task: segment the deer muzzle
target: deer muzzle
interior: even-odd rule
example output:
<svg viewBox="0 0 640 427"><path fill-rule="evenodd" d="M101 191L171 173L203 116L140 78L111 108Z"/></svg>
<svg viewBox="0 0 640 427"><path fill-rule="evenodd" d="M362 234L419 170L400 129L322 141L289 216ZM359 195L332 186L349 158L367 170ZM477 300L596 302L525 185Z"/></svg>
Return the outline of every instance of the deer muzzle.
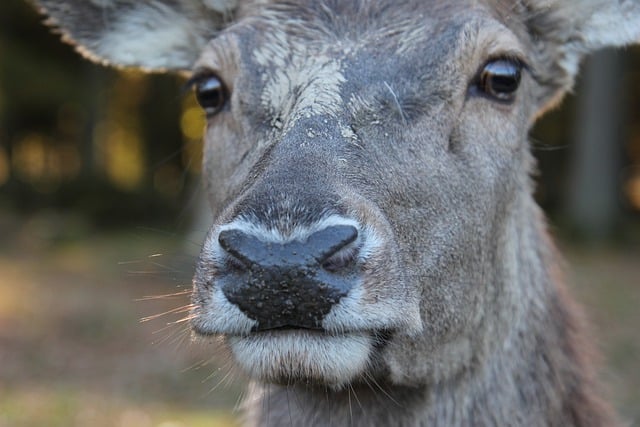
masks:
<svg viewBox="0 0 640 427"><path fill-rule="evenodd" d="M227 265L219 279L221 289L228 301L235 305L247 316L257 322L254 331L262 331L281 328L322 330L322 323L325 316L358 281L359 275L356 264L358 249L356 245L358 230L353 225L333 225L309 234L305 239L281 243L262 240L258 237L240 229L226 229L220 232L218 242L227 255Z"/></svg>

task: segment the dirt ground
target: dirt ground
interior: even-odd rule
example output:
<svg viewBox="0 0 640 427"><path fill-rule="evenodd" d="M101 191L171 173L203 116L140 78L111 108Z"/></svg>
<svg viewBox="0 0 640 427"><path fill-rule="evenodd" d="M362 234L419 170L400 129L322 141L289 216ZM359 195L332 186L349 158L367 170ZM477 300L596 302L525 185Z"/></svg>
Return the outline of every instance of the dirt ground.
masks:
<svg viewBox="0 0 640 427"><path fill-rule="evenodd" d="M20 228L3 227L6 238L0 243L0 427L71 426L166 427L237 426L237 404L241 397L242 379L227 375L229 361L215 355L214 344L192 344L186 323L177 322L187 314L179 309L187 304L194 255L195 244L184 243L183 239L157 230L134 229L127 232L90 234L82 238L51 233L51 224L22 224ZM573 288L587 309L606 361L603 376L611 386L617 406L633 425L640 425L640 256L640 250L602 248L582 249L568 247L568 280L581 285ZM176 311L144 321L140 320L170 311ZM172 295L160 298L146 297Z"/></svg>

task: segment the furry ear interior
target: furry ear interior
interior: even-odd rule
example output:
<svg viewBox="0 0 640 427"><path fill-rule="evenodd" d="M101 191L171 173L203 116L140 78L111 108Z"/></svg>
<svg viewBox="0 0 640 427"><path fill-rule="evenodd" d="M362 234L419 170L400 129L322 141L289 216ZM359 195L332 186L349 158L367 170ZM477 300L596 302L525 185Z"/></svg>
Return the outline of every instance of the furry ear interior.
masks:
<svg viewBox="0 0 640 427"><path fill-rule="evenodd" d="M538 56L537 61L540 65L539 79L545 82L546 90L539 94L539 103L541 112L556 102L572 86L583 58L588 54L602 48L621 46L640 42L640 0L521 0L526 10L525 21L536 46Z"/></svg>
<svg viewBox="0 0 640 427"><path fill-rule="evenodd" d="M94 61L119 66L131 66L151 70L163 69L176 70L188 69L197 58L205 44L222 28L230 21L237 6L237 0L35 0L36 4L49 18L48 23L56 27L62 32L64 40L75 45L78 51Z"/></svg>
<svg viewBox="0 0 640 427"><path fill-rule="evenodd" d="M549 8L556 8L564 21L568 24L565 30L567 43L565 47L567 67L570 71L577 72L578 65L583 55L604 47L621 46L633 43L640 43L640 1L636 0L548 0L541 3L548 3Z"/></svg>
<svg viewBox="0 0 640 427"><path fill-rule="evenodd" d="M597 4L593 12L583 23L584 35L584 44L590 49L596 49L607 46L619 46L634 43L640 43L640 1L635 0L619 1L611 0L603 3L608 10L601 14Z"/></svg>

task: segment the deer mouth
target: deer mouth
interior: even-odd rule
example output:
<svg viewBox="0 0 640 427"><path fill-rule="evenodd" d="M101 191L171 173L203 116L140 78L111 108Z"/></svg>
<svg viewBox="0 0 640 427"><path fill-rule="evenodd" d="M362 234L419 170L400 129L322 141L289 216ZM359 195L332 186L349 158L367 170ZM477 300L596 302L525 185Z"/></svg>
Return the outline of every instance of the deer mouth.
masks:
<svg viewBox="0 0 640 427"><path fill-rule="evenodd" d="M372 334L365 332L354 332L335 334L317 330L281 328L271 330L254 332L244 336L233 335L227 336L224 339L239 367L253 379L271 383L288 384L304 382L321 383L333 388L340 388L364 372L368 367L372 351L375 347L375 341Z"/></svg>

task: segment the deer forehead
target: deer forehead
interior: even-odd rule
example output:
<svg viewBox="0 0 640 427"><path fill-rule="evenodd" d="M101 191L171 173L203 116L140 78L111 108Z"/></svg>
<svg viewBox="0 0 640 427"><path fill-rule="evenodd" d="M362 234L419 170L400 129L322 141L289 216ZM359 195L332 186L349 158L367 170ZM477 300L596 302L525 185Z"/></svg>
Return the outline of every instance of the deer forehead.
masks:
<svg viewBox="0 0 640 427"><path fill-rule="evenodd" d="M335 118L346 112L353 117L363 110L379 112L388 107L402 109L404 101L428 105L461 93L486 57L505 55L524 56L525 48L514 32L486 14L462 14L451 18L451 25L438 25L439 20L433 17L402 18L381 28L365 29L336 37L331 28L308 30L302 35L295 30L282 25L282 19L256 32L253 27L245 31L236 29L225 32L211 42L195 66L220 71L233 91L241 91L253 107L262 111L286 130L291 128L299 119L312 117ZM242 83L235 88L237 78Z"/></svg>
<svg viewBox="0 0 640 427"><path fill-rule="evenodd" d="M288 125L292 125L302 116L308 117L317 115L336 116L342 108L343 100L341 94L341 88L345 80L340 59L321 53L314 55L307 52L307 47L304 43L284 40L278 37L269 37L262 47L253 53L253 59L257 65L271 71L261 75L263 89L260 98L261 107L273 116L286 117Z"/></svg>

